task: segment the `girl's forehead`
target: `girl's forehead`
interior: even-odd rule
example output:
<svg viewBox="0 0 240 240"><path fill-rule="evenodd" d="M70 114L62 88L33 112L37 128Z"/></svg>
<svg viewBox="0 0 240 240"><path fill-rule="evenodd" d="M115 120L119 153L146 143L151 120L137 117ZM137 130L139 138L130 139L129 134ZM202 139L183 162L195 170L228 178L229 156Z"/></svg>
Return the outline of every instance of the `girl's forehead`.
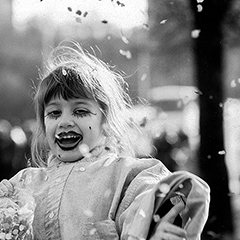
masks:
<svg viewBox="0 0 240 240"><path fill-rule="evenodd" d="M100 108L99 104L94 100L93 99L85 98L77 98L67 99L67 100L60 96L56 96L58 97L53 97L46 105L46 107L53 105L60 105L64 104L75 105L82 105L91 107L95 107Z"/></svg>

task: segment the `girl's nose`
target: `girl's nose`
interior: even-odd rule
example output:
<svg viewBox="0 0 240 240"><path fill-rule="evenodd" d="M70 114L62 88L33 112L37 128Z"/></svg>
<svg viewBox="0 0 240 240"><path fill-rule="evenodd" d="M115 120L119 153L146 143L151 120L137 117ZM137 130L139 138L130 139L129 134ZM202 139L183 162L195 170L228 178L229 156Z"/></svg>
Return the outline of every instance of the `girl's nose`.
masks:
<svg viewBox="0 0 240 240"><path fill-rule="evenodd" d="M59 123L59 127L62 128L69 128L74 126L74 122L71 116L72 115L69 115L65 114L67 115L62 115L61 119Z"/></svg>

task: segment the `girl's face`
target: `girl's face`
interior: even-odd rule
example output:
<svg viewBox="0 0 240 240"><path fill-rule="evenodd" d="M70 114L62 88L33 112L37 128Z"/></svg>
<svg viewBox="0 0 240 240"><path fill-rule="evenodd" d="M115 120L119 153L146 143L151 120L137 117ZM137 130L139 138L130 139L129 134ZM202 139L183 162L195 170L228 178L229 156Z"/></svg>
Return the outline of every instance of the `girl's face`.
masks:
<svg viewBox="0 0 240 240"><path fill-rule="evenodd" d="M54 98L46 105L44 115L44 120L46 133L46 137L51 150L53 154L57 156L61 161L65 161L69 162L78 160L82 158L84 153L80 151L82 145L90 151L95 147L103 144L104 138L102 131L103 114L100 110L99 104L93 100L87 99L71 99L67 101L60 97Z"/></svg>

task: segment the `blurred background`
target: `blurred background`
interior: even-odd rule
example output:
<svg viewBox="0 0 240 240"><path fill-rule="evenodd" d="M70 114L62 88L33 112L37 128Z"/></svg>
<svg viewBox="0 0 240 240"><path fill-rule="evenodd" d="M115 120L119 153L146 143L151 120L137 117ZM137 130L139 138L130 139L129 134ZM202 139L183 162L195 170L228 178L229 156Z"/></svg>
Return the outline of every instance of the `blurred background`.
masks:
<svg viewBox="0 0 240 240"><path fill-rule="evenodd" d="M232 0L113 0L0 0L0 97L0 179L9 178L21 169L30 165L30 145L31 135L35 125L35 117L33 103L34 89L38 82L39 75L43 70L43 64L51 49L63 40L76 40L85 48L123 73L129 86L129 92L135 104L131 117L139 123L143 131L142 136L132 136L136 143L136 150L140 157L153 156L161 160L171 171L187 170L200 176L209 183L212 190L209 219L204 230L203 239L240 239L240 231L238 227L240 223L240 161L240 9L240 1Z"/></svg>

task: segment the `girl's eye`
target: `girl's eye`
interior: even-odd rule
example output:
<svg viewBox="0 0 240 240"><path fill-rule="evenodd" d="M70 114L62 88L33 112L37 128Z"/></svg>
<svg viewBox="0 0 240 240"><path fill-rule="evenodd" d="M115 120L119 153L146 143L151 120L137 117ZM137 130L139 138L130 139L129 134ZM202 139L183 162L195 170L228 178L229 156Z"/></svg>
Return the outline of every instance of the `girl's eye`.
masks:
<svg viewBox="0 0 240 240"><path fill-rule="evenodd" d="M53 110L55 111L51 111L46 114L46 118L47 117L51 119L56 119L61 115L61 111L57 110Z"/></svg>
<svg viewBox="0 0 240 240"><path fill-rule="evenodd" d="M85 117L89 115L91 113L87 110L83 110L82 109L78 110L75 110L73 114L74 116L81 117Z"/></svg>

